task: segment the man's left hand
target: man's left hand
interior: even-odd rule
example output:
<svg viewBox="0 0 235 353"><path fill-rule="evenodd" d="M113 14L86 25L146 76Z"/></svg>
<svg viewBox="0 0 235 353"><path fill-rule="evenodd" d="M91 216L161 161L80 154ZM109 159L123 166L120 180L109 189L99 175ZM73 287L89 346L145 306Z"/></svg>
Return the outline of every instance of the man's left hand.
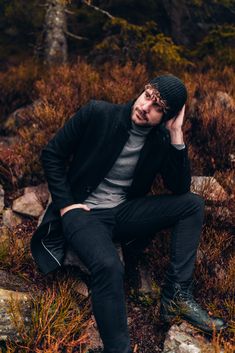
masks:
<svg viewBox="0 0 235 353"><path fill-rule="evenodd" d="M174 144L184 144L183 133L182 128L185 112L185 105L184 105L177 115L171 119L166 122L165 126L169 131L171 139L171 143Z"/></svg>
<svg viewBox="0 0 235 353"><path fill-rule="evenodd" d="M184 105L177 115L171 119L166 122L165 126L170 132L173 131L181 131L182 129L183 122L185 113L185 105Z"/></svg>

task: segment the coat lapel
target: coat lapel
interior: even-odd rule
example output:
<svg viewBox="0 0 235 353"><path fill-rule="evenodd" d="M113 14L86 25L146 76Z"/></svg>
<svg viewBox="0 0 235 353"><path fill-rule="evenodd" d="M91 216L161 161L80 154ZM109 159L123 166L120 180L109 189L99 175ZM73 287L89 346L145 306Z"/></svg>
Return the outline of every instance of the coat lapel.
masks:
<svg viewBox="0 0 235 353"><path fill-rule="evenodd" d="M103 163L102 173L104 177L111 168L120 154L123 148L129 137L129 130L131 126L131 115L132 105L134 101L133 100L122 106L122 109L120 109L116 116L112 117L114 122L112 127L110 131L109 137L105 149L103 159L102 157Z"/></svg>

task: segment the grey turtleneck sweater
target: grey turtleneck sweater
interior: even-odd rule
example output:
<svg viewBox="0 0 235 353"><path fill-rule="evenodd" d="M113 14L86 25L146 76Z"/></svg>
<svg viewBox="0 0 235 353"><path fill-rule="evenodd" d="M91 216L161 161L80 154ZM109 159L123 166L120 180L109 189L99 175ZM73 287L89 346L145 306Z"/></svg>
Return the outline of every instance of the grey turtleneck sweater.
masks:
<svg viewBox="0 0 235 353"><path fill-rule="evenodd" d="M146 137L152 128L153 127L144 127L137 125L132 121L132 126L129 132L130 135L119 156L111 169L103 180L97 187L88 197L83 203L92 209L93 208L112 208L125 201L128 188L132 182L134 170L138 160L140 152L145 142ZM184 145L174 145L177 149L181 149L185 147Z"/></svg>

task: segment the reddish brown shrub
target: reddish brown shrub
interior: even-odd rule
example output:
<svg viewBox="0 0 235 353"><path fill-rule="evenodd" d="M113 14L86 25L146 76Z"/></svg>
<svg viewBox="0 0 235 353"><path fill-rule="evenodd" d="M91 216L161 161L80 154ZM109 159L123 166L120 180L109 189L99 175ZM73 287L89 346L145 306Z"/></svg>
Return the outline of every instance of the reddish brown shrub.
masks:
<svg viewBox="0 0 235 353"><path fill-rule="evenodd" d="M41 70L37 64L33 60L28 60L20 65L11 67L5 72L0 72L0 112L2 123L4 118L11 112L24 105L30 102L34 97L33 91L33 87L34 83L38 76Z"/></svg>
<svg viewBox="0 0 235 353"><path fill-rule="evenodd" d="M192 160L195 160L195 151L200 161L199 165L195 163L195 170L200 173L202 171L206 175L212 175L216 170L220 170L224 171L232 168L232 154L234 153L235 131L235 122L234 117L235 109L235 105L233 97L234 92L233 79L228 77L228 72L224 69L224 78L222 73L214 77L213 72L206 74L199 74L187 75L187 79L190 98L190 108L187 113L187 120L186 125L187 139L193 146L191 153ZM234 72L230 70L231 76Z"/></svg>
<svg viewBox="0 0 235 353"><path fill-rule="evenodd" d="M139 64L135 67L129 63L122 67L118 66L112 67L106 66L99 72L94 70L92 66L82 61L78 61L76 65L65 65L51 69L46 76L36 82L35 87L38 98L35 104L27 107L21 111L20 117L21 123L18 131L19 141L14 147L15 161L10 165L11 171L17 181L19 174L17 171L19 164L18 156L25 162L20 164L21 172L26 183L32 183L38 177L41 181L42 173L39 157L40 152L52 136L69 118L73 114L84 104L91 99L106 99L110 101L122 102L126 102L140 91L144 81L147 82L145 68ZM2 155L2 164L5 165L6 161Z"/></svg>

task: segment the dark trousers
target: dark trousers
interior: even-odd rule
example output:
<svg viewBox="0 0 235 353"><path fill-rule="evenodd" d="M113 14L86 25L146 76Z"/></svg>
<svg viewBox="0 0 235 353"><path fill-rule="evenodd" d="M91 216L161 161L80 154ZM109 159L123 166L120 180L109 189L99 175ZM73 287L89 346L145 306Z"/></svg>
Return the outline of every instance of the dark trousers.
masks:
<svg viewBox="0 0 235 353"><path fill-rule="evenodd" d="M66 238L91 273L91 295L93 311L104 346L104 353L127 353L131 352L127 323L126 307L123 283L124 269L114 244L115 240L127 242L133 238L144 237L166 227L172 227L170 255L170 261L167 275L176 281L181 282L189 280L193 274L195 260L201 232L204 214L204 201L199 195L189 192L181 195L153 195L124 202L116 207L107 209L94 209L90 211L79 209L73 209L63 216L64 233Z"/></svg>

